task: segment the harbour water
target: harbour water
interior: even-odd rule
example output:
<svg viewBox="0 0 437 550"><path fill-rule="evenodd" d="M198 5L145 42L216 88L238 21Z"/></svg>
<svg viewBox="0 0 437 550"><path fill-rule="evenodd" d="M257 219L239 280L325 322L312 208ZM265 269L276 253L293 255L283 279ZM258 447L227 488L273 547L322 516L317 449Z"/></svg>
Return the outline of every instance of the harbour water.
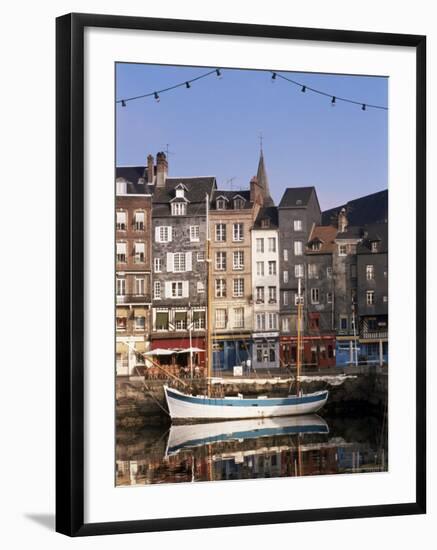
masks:
<svg viewBox="0 0 437 550"><path fill-rule="evenodd" d="M173 483L300 476L373 472L382 472L388 470L387 413L354 409L353 413L346 410L336 410L335 416L312 415L266 420L251 420L180 426L169 426L130 431L118 430L116 453L116 486L137 486L160 483Z"/></svg>

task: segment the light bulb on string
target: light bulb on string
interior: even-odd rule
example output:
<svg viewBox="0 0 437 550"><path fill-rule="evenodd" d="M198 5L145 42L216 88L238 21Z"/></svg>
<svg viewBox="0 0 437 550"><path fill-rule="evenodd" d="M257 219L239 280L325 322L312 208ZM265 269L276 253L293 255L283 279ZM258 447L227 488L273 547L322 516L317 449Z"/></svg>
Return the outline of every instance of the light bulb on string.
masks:
<svg viewBox="0 0 437 550"><path fill-rule="evenodd" d="M124 107L126 107L126 103L125 100L122 100L121 102L121 106Z"/></svg>
<svg viewBox="0 0 437 550"><path fill-rule="evenodd" d="M304 85L303 87L302 85L301 92L305 93L306 91L306 86Z"/></svg>
<svg viewBox="0 0 437 550"><path fill-rule="evenodd" d="M333 96L331 102L331 106L334 107L336 103L336 98L337 97Z"/></svg>
<svg viewBox="0 0 437 550"><path fill-rule="evenodd" d="M159 103L160 102L160 98L157 92L154 92L154 97L156 101L157 102Z"/></svg>
<svg viewBox="0 0 437 550"><path fill-rule="evenodd" d="M220 69L217 68L215 71L217 75L217 76L220 80L222 77L222 75Z"/></svg>
<svg viewBox="0 0 437 550"><path fill-rule="evenodd" d="M362 104L361 110L362 109L364 112L366 109L366 104Z"/></svg>
<svg viewBox="0 0 437 550"><path fill-rule="evenodd" d="M271 81L272 85L275 81L277 76L275 72L272 74Z"/></svg>
<svg viewBox="0 0 437 550"><path fill-rule="evenodd" d="M189 82L187 81L185 84L187 89L189 89L191 86Z"/></svg>

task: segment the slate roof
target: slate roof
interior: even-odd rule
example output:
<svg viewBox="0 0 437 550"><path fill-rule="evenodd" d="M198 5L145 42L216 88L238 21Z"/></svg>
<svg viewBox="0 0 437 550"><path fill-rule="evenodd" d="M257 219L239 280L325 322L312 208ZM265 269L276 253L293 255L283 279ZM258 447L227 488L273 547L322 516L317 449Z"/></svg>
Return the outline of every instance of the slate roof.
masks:
<svg viewBox="0 0 437 550"><path fill-rule="evenodd" d="M278 228L278 211L277 207L273 206L266 207L262 207L259 212L253 226L253 229L274 229ZM269 227L263 227L261 222L265 219L269 219L270 223Z"/></svg>
<svg viewBox="0 0 437 550"><path fill-rule="evenodd" d="M361 239L363 235L363 231L362 227L358 226L347 226L346 231L342 232L337 232L337 233L336 240L340 240ZM336 230L337 231L337 228L335 228Z"/></svg>
<svg viewBox="0 0 437 550"><path fill-rule="evenodd" d="M327 225L331 224L336 225L339 211L345 207L349 224L356 226L360 226L373 223L387 223L388 215L388 190L385 190L349 201L345 204L339 206L322 212L322 224Z"/></svg>
<svg viewBox="0 0 437 550"><path fill-rule="evenodd" d="M375 241L379 241L378 253L388 253L388 223L382 224L370 224L363 227L364 234L362 242L357 246L357 254L372 254L371 247L371 242Z"/></svg>
<svg viewBox="0 0 437 550"><path fill-rule="evenodd" d="M306 254L312 255L323 254L329 254L333 252L335 247L335 240L337 233L337 228L332 226L314 226L311 233L307 246ZM315 241L321 241L321 246L319 250L310 250L309 245Z"/></svg>
<svg viewBox="0 0 437 550"><path fill-rule="evenodd" d="M263 203L266 207L275 205L272 198L271 198L267 173L265 166L263 152L261 149L256 179L258 183L264 191L264 203Z"/></svg>
<svg viewBox="0 0 437 550"><path fill-rule="evenodd" d="M205 199L207 194L211 197L216 186L216 181L214 176L206 176L204 177L176 177L167 178L164 187L155 189L152 200L153 207L152 212L153 217L166 216L171 216L170 201L175 197L176 193L175 189L181 182L187 189L184 197L188 200L187 213L188 216L201 215L205 215L206 211L206 206Z"/></svg>
<svg viewBox="0 0 437 550"><path fill-rule="evenodd" d="M299 187L287 188L284 193L279 204L279 208L294 208L305 207L308 203L310 199L313 192L315 192L315 188L312 186L310 187Z"/></svg>
<svg viewBox="0 0 437 550"><path fill-rule="evenodd" d="M221 190L215 189L213 196L213 200L211 206L211 210L216 210L216 200L221 196L228 198L227 209L232 210L233 208L233 199L238 196L240 196L245 199L245 203L244 208L249 209L254 206L250 200L250 190L237 190L233 191L229 190Z"/></svg>
<svg viewBox="0 0 437 550"><path fill-rule="evenodd" d="M120 166L116 168L116 178L122 178L126 180L127 184L127 194L149 194L153 193L154 187L147 184L147 168L143 166Z"/></svg>

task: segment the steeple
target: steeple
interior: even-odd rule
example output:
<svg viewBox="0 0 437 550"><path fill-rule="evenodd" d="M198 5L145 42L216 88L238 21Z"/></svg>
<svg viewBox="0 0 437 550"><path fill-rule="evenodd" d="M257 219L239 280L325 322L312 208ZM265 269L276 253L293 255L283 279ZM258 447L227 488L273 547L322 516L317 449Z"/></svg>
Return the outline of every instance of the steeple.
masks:
<svg viewBox="0 0 437 550"><path fill-rule="evenodd" d="M262 191L264 199L263 202L263 206L273 206L274 203L270 195L269 184L267 174L265 167L263 153L262 144L261 140L260 155L256 180Z"/></svg>

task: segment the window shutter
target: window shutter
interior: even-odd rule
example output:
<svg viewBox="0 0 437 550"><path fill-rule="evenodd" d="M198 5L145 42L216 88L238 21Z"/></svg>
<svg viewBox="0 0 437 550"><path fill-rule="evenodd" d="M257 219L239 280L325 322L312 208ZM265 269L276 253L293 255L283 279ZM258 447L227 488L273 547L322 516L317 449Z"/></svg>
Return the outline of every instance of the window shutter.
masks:
<svg viewBox="0 0 437 550"><path fill-rule="evenodd" d="M172 294L171 293L172 288L171 286L171 282L165 282L165 297L167 298L171 298Z"/></svg>
<svg viewBox="0 0 437 550"><path fill-rule="evenodd" d="M168 252L166 256L166 260L167 272L173 272L174 270L174 254L169 252Z"/></svg>
<svg viewBox="0 0 437 550"><path fill-rule="evenodd" d="M171 242L172 240L173 234L173 230L172 226L168 226L168 241Z"/></svg>
<svg viewBox="0 0 437 550"><path fill-rule="evenodd" d="M187 252L186 255L185 259L186 261L186 271L192 271L192 252Z"/></svg>
<svg viewBox="0 0 437 550"><path fill-rule="evenodd" d="M160 242L160 237L159 239L160 235L160 229L159 227L155 227L155 242Z"/></svg>
<svg viewBox="0 0 437 550"><path fill-rule="evenodd" d="M189 281L183 281L183 296L184 298L188 298L189 296Z"/></svg>

